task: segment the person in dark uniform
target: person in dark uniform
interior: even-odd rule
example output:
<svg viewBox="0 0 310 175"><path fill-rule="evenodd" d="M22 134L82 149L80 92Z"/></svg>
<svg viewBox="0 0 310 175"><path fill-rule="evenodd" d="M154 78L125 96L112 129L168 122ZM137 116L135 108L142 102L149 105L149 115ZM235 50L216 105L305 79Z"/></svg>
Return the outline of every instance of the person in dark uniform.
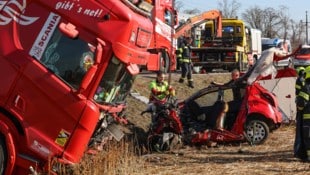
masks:
<svg viewBox="0 0 310 175"><path fill-rule="evenodd" d="M187 37L184 41L183 39L183 43L180 48L180 52L182 55L182 59L180 59L181 67L181 77L179 80L180 84L181 82L182 84L187 76L188 85L189 87L194 88L194 85L192 77L192 64L190 56L191 52L190 51L190 47L192 40L190 37Z"/></svg>
<svg viewBox="0 0 310 175"><path fill-rule="evenodd" d="M304 86L302 86L297 96L296 102L297 108L299 114L301 119L300 128L300 132L301 140L300 147L304 147L304 150L297 154L296 157L299 158L304 161L310 161L310 66L309 66L305 68L305 82Z"/></svg>
<svg viewBox="0 0 310 175"><path fill-rule="evenodd" d="M181 48L183 44L183 41L184 37L182 36L180 37L179 37L177 41L178 45L178 48L176 50L177 64L177 68L175 69L180 70L181 66L182 56L182 48Z"/></svg>
<svg viewBox="0 0 310 175"><path fill-rule="evenodd" d="M306 159L306 151L302 142L302 116L300 112L301 111L297 109L296 116L296 124L294 146L294 155L296 158L305 159ZM305 77L305 68L303 67L299 67L295 69L298 76L296 80L295 87L295 91L296 97L298 96L301 90L305 83L304 79Z"/></svg>

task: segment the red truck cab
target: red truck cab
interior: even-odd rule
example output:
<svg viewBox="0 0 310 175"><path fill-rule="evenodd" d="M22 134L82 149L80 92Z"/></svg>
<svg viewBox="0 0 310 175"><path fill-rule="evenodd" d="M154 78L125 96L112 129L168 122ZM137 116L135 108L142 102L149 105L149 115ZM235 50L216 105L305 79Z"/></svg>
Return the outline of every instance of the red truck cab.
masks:
<svg viewBox="0 0 310 175"><path fill-rule="evenodd" d="M27 1L18 0L14 1L3 1L0 7L0 33L1 37L0 56L0 174L25 174L42 172L57 173L57 166L61 163L77 163L87 149L98 147L104 139L110 126L116 128L112 123L127 122L124 117L125 101L141 65L146 65L149 58L148 48L152 37L152 22L148 17L133 10L124 1L106 0L83 0L51 1L37 0ZM113 136L118 139L122 135L117 131Z"/></svg>
<svg viewBox="0 0 310 175"><path fill-rule="evenodd" d="M153 0L151 3L153 7L151 12L149 15L152 21L153 25L153 34L151 44L149 48L150 54L151 52L150 58L147 64L146 69L150 71L156 71L161 70L166 72L176 70L176 57L175 53L176 47L176 40L174 37L175 27L178 23L177 12L174 6L174 0Z"/></svg>

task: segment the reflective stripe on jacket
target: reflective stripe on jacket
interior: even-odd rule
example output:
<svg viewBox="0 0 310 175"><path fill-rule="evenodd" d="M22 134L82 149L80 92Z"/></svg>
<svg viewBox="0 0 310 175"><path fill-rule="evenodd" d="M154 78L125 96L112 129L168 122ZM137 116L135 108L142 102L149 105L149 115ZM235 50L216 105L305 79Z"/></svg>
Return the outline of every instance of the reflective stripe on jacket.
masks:
<svg viewBox="0 0 310 175"><path fill-rule="evenodd" d="M295 85L295 94L298 95L300 91L305 84L304 81L303 82L301 78L297 78Z"/></svg>

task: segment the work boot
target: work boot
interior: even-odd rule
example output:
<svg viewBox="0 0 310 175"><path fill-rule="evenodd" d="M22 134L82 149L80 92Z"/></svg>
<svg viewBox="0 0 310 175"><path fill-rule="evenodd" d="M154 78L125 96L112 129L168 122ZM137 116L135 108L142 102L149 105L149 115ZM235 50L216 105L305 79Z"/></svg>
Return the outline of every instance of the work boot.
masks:
<svg viewBox="0 0 310 175"><path fill-rule="evenodd" d="M183 77L182 79L181 77L179 80L179 83L183 83L184 81Z"/></svg>
<svg viewBox="0 0 310 175"><path fill-rule="evenodd" d="M194 88L193 81L189 81L188 84L188 85L190 88Z"/></svg>

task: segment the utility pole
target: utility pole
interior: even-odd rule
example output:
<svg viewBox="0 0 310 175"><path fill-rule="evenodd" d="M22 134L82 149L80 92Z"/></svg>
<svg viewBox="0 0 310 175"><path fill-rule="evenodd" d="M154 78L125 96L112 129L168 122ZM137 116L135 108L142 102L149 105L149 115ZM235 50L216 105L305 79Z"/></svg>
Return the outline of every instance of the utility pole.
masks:
<svg viewBox="0 0 310 175"><path fill-rule="evenodd" d="M306 13L306 43L308 46L308 19L307 10Z"/></svg>
<svg viewBox="0 0 310 175"><path fill-rule="evenodd" d="M308 39L308 11L306 11L306 20L304 23L303 20L300 20L301 24L304 25L305 23L306 33L306 38L305 43L307 46L309 42Z"/></svg>

